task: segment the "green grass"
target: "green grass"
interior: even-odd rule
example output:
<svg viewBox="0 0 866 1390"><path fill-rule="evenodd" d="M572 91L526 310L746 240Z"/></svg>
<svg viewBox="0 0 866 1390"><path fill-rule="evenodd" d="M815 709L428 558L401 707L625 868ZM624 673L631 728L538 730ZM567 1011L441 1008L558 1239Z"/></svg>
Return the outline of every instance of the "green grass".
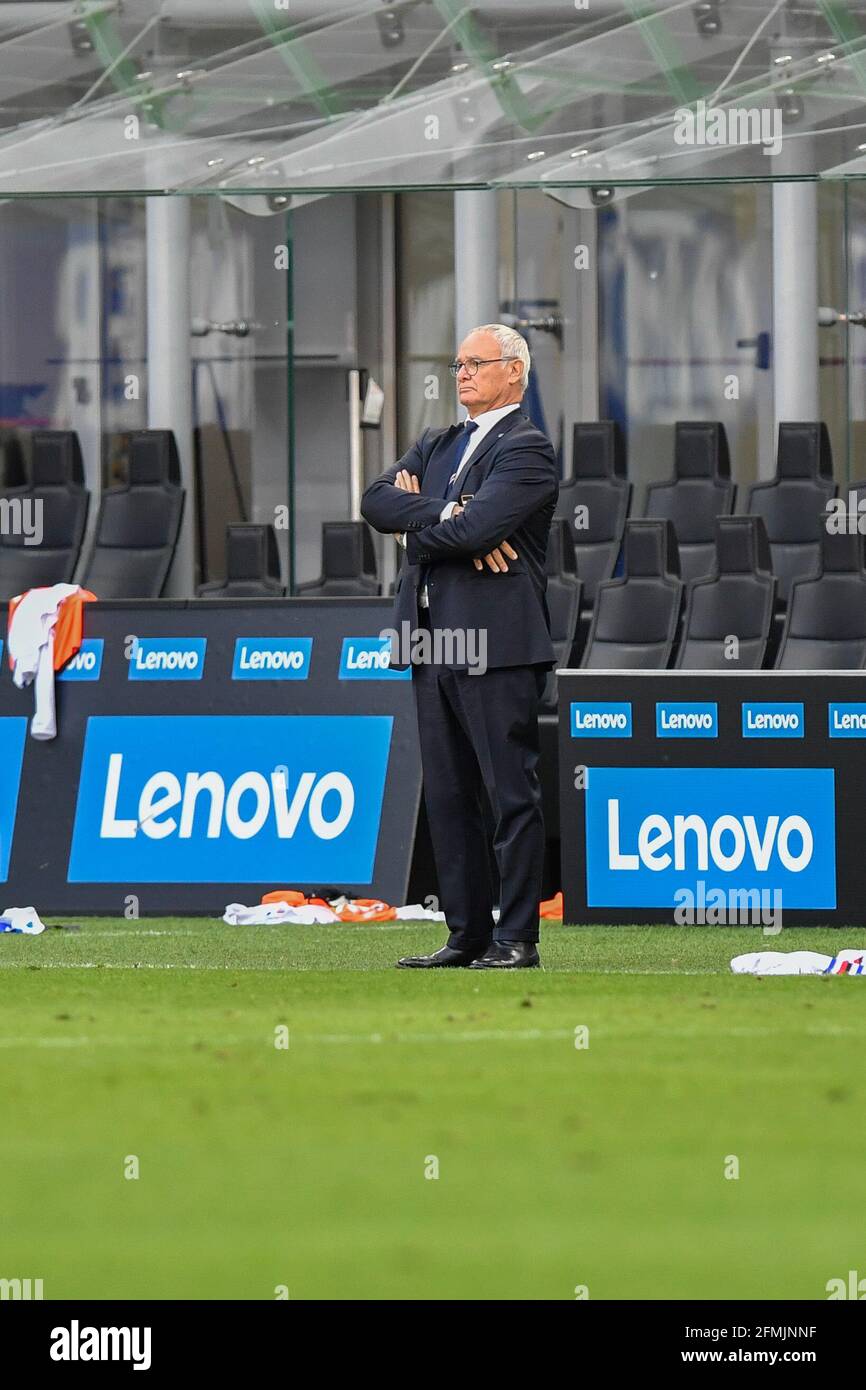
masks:
<svg viewBox="0 0 866 1390"><path fill-rule="evenodd" d="M862 1207L866 1146L863 1045L866 1040L866 979L733 977L730 956L749 949L833 949L866 943L866 932L690 928L545 928L542 973L400 972L391 968L397 955L441 944L441 926L229 928L206 920L92 921L81 932L0 938L0 1277L43 1278L46 1298L270 1299L285 1284L292 1299L573 1299L575 1286L587 1285L592 1299L824 1298L827 1280L866 1268ZM123 1178L128 1155L140 1161L138 1181ZM289 1027L289 1050L275 1048L275 1028ZM723 1176L728 1155L739 1160L739 1180ZM424 1178L429 1155L439 1159L439 1180ZM575 1027L589 1028L589 1047L575 1048Z"/></svg>

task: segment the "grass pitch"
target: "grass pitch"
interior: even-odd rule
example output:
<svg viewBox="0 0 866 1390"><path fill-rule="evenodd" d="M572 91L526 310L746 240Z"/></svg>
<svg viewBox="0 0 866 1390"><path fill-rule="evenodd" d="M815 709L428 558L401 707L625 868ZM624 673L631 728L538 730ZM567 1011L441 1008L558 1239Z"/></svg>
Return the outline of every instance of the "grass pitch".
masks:
<svg viewBox="0 0 866 1390"><path fill-rule="evenodd" d="M441 945L441 926L231 927L203 920L91 921L81 932L0 938L0 1161L0 1278L43 1278L45 1298L273 1299L283 1287L292 1299L573 1299L579 1285L594 1299L822 1299L828 1279L866 1272L862 1177L866 1163L866 979L733 977L730 956L751 949L838 949L866 944L866 931L793 931L765 938L757 928L546 928L541 942L544 972L396 972L396 956Z"/></svg>

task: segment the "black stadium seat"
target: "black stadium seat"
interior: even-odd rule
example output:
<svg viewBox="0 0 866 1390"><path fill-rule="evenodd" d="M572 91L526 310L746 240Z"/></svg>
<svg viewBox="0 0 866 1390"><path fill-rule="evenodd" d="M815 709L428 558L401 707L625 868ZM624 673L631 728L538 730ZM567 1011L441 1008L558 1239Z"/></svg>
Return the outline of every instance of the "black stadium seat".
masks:
<svg viewBox="0 0 866 1390"><path fill-rule="evenodd" d="M130 438L129 483L105 491L102 497L94 542L81 582L101 599L133 599L156 598L161 595L172 561L179 533L184 500L176 443L171 430L139 431Z"/></svg>
<svg viewBox="0 0 866 1390"><path fill-rule="evenodd" d="M226 579L199 586L199 596L209 598L282 597L286 593L280 577L280 566L276 535L273 526L264 524L228 524L226 530Z"/></svg>
<svg viewBox="0 0 866 1390"><path fill-rule="evenodd" d="M669 481L651 484L647 489L643 512L645 518L671 520L676 532L682 578L688 581L710 574L715 562L715 524L718 517L729 515L733 508L734 496L727 436L721 422L678 422L675 427L674 476Z"/></svg>
<svg viewBox="0 0 866 1390"><path fill-rule="evenodd" d="M30 588L71 582L78 560L88 512L89 494L85 488L81 452L77 434L72 431L35 431L32 440L32 464L30 485L2 493L11 506L20 501L24 518L37 519L41 510L41 544L28 544L24 535L0 532L0 600L5 600Z"/></svg>
<svg viewBox="0 0 866 1390"><path fill-rule="evenodd" d="M825 424L780 424L777 473L773 481L754 484L746 490L745 504L740 511L763 517L770 543L774 572L779 580L779 598L786 604L794 580L813 574L819 566L822 536L825 530L827 502L835 496L836 488L831 476L832 460L828 433Z"/></svg>
<svg viewBox="0 0 866 1390"><path fill-rule="evenodd" d="M577 577L575 551L569 522L555 519L551 529L547 555L547 600L551 623L551 636L556 658L556 667L568 666L580 614L581 584ZM557 686L555 669L549 673L541 704L544 711L556 710Z"/></svg>
<svg viewBox="0 0 866 1390"><path fill-rule="evenodd" d="M798 458L810 465L814 462L817 467L818 476L828 479L833 479L833 464L832 449L828 429L824 422L786 422L779 425L778 456L779 461L784 457L789 467L795 467Z"/></svg>
<svg viewBox="0 0 866 1390"><path fill-rule="evenodd" d="M561 484L555 517L568 521L572 529L577 561L577 572L582 584L584 605L590 607L594 604L597 585L613 575L620 551L633 488L626 480L626 457L623 436L619 425L612 421L575 424L573 448L573 476Z"/></svg>
<svg viewBox="0 0 866 1390"><path fill-rule="evenodd" d="M606 581L599 585L589 638L581 666L590 669L665 669L668 665L676 636L684 588L678 574L679 568L673 527L669 521L640 520L627 522L624 543L624 573L622 577Z"/></svg>
<svg viewBox="0 0 866 1390"><path fill-rule="evenodd" d="M296 594L305 596L351 597L356 596L379 596L381 590L372 535L366 523L362 521L322 523L322 573L319 579L297 586Z"/></svg>
<svg viewBox="0 0 866 1390"><path fill-rule="evenodd" d="M21 439L18 433L4 427L0 427L0 489L19 489L27 486L27 473Z"/></svg>
<svg viewBox="0 0 866 1390"><path fill-rule="evenodd" d="M772 575L770 549L763 521L757 517L720 517L717 522L717 571L709 577L694 581L687 592L683 634L675 665L679 669L694 670L761 669L771 630L777 582ZM730 637L737 638L737 647L732 647Z"/></svg>
<svg viewBox="0 0 866 1390"><path fill-rule="evenodd" d="M782 670L860 670L866 668L866 569L864 565L864 537L860 535L836 535L823 532L820 573L816 577L799 580L793 584L776 667Z"/></svg>

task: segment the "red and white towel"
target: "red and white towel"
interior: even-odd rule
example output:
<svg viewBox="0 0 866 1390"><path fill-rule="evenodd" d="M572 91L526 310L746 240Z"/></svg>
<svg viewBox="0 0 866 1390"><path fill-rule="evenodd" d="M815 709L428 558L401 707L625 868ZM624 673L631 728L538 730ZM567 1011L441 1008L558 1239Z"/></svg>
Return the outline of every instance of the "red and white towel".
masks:
<svg viewBox="0 0 866 1390"><path fill-rule="evenodd" d="M83 603L96 600L96 595L78 585L58 584L53 586L34 588L10 600L7 636L9 662L15 684L20 688L34 684L35 710L30 729L31 736L39 741L56 738L54 673L65 665L81 646L83 627Z"/></svg>

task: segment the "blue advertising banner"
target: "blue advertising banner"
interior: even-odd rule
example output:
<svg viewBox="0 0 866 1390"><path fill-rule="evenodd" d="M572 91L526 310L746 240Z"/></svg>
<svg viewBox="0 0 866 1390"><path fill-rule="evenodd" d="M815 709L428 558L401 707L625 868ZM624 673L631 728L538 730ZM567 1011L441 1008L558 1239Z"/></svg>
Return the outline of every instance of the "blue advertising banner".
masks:
<svg viewBox="0 0 866 1390"><path fill-rule="evenodd" d="M0 721L0 880L5 881L8 877L11 849L18 807L25 742L27 734L27 720L22 717L2 717Z"/></svg>
<svg viewBox="0 0 866 1390"><path fill-rule="evenodd" d="M560 866L566 922L612 924L760 925L774 932L784 925L862 925L866 890L866 858L862 845L863 788L866 783L866 678L858 672L567 670L557 672L559 699Z"/></svg>
<svg viewBox="0 0 866 1390"><path fill-rule="evenodd" d="M312 878L326 882L371 883L393 726L388 716L152 717L91 717L86 732L68 876L70 882L244 882L259 878L291 884Z"/></svg>
<svg viewBox="0 0 866 1390"><path fill-rule="evenodd" d="M675 906L682 888L693 892L779 892L782 907L829 908L836 907L834 773L832 769L728 768L633 768L589 767L586 777L586 876L588 906Z"/></svg>
<svg viewBox="0 0 866 1390"><path fill-rule="evenodd" d="M41 913L123 915L131 898L141 917L169 913L221 915L229 902L258 903L265 892L286 888L406 901L421 797L421 768L411 679L379 669L384 642L375 635L391 625L392 605L388 598L95 602L86 606L83 646L56 680L57 737L43 742L29 736L35 691L16 687L7 664L0 666L0 866L8 903L35 903Z"/></svg>

